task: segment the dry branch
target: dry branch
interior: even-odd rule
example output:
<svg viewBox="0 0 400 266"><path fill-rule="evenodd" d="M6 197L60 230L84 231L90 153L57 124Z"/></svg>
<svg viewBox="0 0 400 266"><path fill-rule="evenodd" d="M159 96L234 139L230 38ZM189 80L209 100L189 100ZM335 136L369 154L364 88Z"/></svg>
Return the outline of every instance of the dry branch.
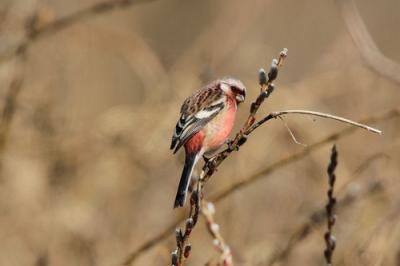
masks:
<svg viewBox="0 0 400 266"><path fill-rule="evenodd" d="M252 127L256 120L256 114L262 104L271 94L274 90L275 86L272 82L277 78L279 68L283 65L283 61L287 56L287 50L285 47L280 53L278 59L274 59L273 58L268 76L262 68L259 72L260 93L256 100L251 104L250 113L246 121L234 139L228 143L228 147L224 150L220 152L211 159L206 161L199 178L196 190L191 193L193 194L197 194L201 202L203 199L203 190L206 183L209 179L216 171L219 165L234 151L238 151L240 146L245 143L249 134L253 131ZM171 255L172 266L182 266L184 261L184 257L187 258L190 254L183 251L190 235L190 233L186 235L181 239L177 236L177 244L175 249ZM192 208L190 208L189 216L188 221L192 215ZM190 232L194 228L195 224L190 228ZM186 224L185 231L187 230L189 224ZM195 209L195 213L200 210ZM176 231L180 231L179 227Z"/></svg>
<svg viewBox="0 0 400 266"><path fill-rule="evenodd" d="M304 158L313 152L322 148L333 141L336 141L351 134L356 131L357 127L349 127L331 134L324 138L308 146L300 151L280 159L261 170L234 183L228 187L210 196L210 200L215 203L219 202L239 191L253 184L259 180L270 177L270 174L280 169L298 161ZM127 255L120 265L130 265L144 253L161 243L163 241L171 236L171 232L185 219L181 217L152 238L146 241L133 251ZM365 124L381 123L393 119L400 117L400 109L394 108L396 109L391 109L380 114L375 114L359 121Z"/></svg>
<svg viewBox="0 0 400 266"><path fill-rule="evenodd" d="M200 197L197 190L195 190L191 193L190 204L190 208L189 217L186 221L185 228L183 231L179 228L176 229L176 249L172 253L171 258L172 262L171 262L173 266L181 266L184 258L188 258L190 254L191 249L191 245L187 242L193 229L197 223L200 211L201 206Z"/></svg>
<svg viewBox="0 0 400 266"><path fill-rule="evenodd" d="M244 144L251 133L260 126L273 118L281 117L282 115L293 114L300 114L317 116L336 120L362 128L375 133L381 133L381 131L359 123L343 118L328 114L318 112L303 110L290 110L277 112L273 112L257 122L256 121L256 115L261 105L271 94L275 88L273 81L277 78L279 69L287 56L287 50L285 47L280 53L278 59L273 59L268 74L262 69L260 69L259 74L260 93L256 99L251 105L249 115L243 126L236 135L234 139L228 143L228 147L209 160L206 161L204 165L198 181L197 189L193 191L201 201L203 200L203 192L205 184L216 171L219 165L234 151L238 151L240 147ZM185 252L190 233L178 236L176 249L171 254L172 266L182 266L185 258L189 257L189 252ZM190 232L194 229L195 223L189 225L187 221L185 228L186 233L188 226L190 227ZM193 217L192 206L190 209L188 221ZM176 229L178 233L182 229ZM199 214L195 213L195 217ZM195 212L200 210L195 209Z"/></svg>
<svg viewBox="0 0 400 266"><path fill-rule="evenodd" d="M361 123L355 122L351 120L341 117L329 114L314 111L302 110L285 110L283 111L273 112L268 115L252 126L246 133L248 134L255 130L257 128L264 123L273 118L281 117L285 115L292 114L300 114L314 116L335 120L355 126L361 128L365 129L374 133L381 134L382 134L382 131L371 127Z"/></svg>

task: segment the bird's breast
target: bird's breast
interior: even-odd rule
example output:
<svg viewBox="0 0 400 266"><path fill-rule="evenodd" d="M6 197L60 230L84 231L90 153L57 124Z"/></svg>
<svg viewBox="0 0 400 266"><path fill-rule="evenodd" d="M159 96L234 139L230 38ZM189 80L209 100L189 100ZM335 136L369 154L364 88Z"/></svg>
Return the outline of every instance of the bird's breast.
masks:
<svg viewBox="0 0 400 266"><path fill-rule="evenodd" d="M228 100L227 105L224 110L219 113L215 118L206 125L204 129L205 135L204 143L208 150L218 149L222 145L224 144L232 130L234 123L236 112L237 107L235 102Z"/></svg>

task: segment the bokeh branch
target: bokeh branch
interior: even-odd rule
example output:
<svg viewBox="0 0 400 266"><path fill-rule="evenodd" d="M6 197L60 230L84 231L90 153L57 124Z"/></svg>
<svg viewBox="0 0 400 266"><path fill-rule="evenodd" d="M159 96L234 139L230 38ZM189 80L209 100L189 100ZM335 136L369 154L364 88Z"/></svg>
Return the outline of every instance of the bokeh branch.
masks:
<svg viewBox="0 0 400 266"><path fill-rule="evenodd" d="M385 56L378 47L371 36L353 0L335 0L346 24L348 31L366 64L372 69L378 73L394 81L398 84L400 84L400 64Z"/></svg>

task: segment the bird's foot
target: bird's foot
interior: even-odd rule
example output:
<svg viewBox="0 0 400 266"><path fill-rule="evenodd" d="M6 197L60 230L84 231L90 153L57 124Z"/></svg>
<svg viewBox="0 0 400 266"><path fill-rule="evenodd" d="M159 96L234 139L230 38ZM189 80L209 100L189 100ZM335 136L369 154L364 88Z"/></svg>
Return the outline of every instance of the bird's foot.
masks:
<svg viewBox="0 0 400 266"><path fill-rule="evenodd" d="M214 155L214 156L207 157L204 155L203 154L203 158L205 162L205 164L203 170L207 168L209 169L214 168L215 168L215 161L218 155Z"/></svg>
<svg viewBox="0 0 400 266"><path fill-rule="evenodd" d="M214 156L208 157L205 155L202 156L206 164L214 158L212 157Z"/></svg>
<svg viewBox="0 0 400 266"><path fill-rule="evenodd" d="M239 145L233 143L236 141L228 139L225 143L227 144L229 150L232 151L238 151L239 149Z"/></svg>

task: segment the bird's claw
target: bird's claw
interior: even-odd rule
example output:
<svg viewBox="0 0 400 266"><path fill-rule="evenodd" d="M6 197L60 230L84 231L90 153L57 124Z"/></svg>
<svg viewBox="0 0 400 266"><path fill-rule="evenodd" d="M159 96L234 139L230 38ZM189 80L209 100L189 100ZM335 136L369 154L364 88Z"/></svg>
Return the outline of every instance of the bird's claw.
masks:
<svg viewBox="0 0 400 266"><path fill-rule="evenodd" d="M209 157L209 158L204 155L202 156L206 164L211 160L212 160L213 157Z"/></svg>
<svg viewBox="0 0 400 266"><path fill-rule="evenodd" d="M227 140L226 140L225 144L227 145L229 150L237 150L237 146L236 149L233 144L234 142L234 141L229 139Z"/></svg>

